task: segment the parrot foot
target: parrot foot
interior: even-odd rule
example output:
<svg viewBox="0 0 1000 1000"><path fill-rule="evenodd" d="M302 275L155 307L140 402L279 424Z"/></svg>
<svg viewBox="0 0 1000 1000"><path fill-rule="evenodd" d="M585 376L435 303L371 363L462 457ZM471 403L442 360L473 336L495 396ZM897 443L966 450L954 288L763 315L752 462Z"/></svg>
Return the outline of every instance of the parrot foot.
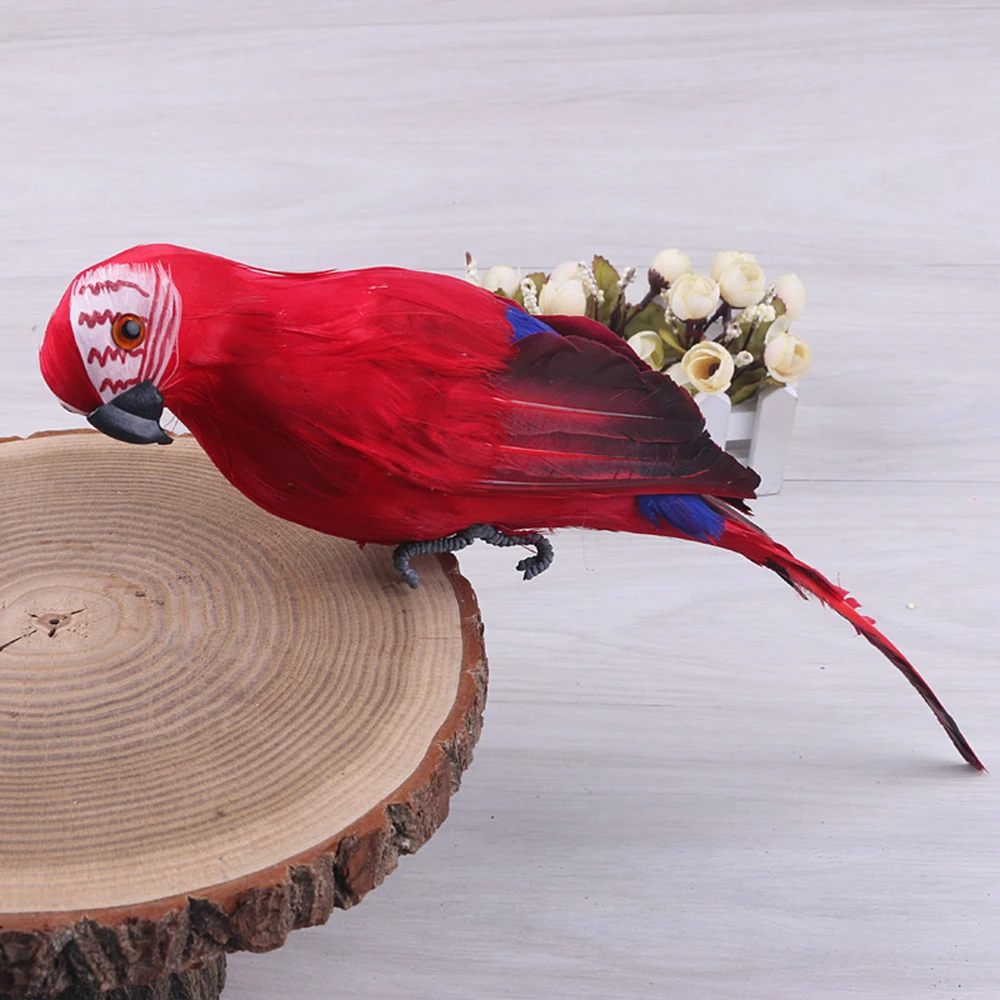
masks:
<svg viewBox="0 0 1000 1000"><path fill-rule="evenodd" d="M415 590L419 585L419 576L410 565L410 559L417 555L459 551L467 547L478 539L499 547L508 547L516 545L530 545L535 547L537 553L518 562L517 568L523 575L523 579L529 580L539 575L553 563L554 549L548 539L539 533L511 534L502 531L491 525L477 524L452 535L425 541L405 542L398 545L393 552L393 565L405 582Z"/></svg>

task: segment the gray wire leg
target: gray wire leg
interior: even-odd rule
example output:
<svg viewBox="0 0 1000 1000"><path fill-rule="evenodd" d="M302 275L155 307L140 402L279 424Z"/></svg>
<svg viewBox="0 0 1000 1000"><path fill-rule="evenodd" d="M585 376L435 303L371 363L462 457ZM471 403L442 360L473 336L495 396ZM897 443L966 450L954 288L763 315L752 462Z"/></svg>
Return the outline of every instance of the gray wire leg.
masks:
<svg viewBox="0 0 1000 1000"><path fill-rule="evenodd" d="M393 566L411 588L416 589L419 584L419 576L410 565L410 559L417 555L459 551L469 546L477 539L499 547L508 547L518 545L530 545L535 548L536 554L518 561L517 568L527 581L539 575L552 564L554 557L553 547L547 538L538 533L508 534L491 525L477 524L452 535L425 541L405 542L398 545L393 552Z"/></svg>

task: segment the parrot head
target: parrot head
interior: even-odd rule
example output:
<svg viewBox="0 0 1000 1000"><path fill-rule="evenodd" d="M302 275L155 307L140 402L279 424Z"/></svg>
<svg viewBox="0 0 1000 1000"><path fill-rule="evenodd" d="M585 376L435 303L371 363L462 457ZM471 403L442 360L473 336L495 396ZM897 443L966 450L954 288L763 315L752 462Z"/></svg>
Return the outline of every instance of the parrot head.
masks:
<svg viewBox="0 0 1000 1000"><path fill-rule="evenodd" d="M133 443L171 443L159 423L165 403L161 392L176 371L178 360L178 335L181 323L181 298L167 265L157 258L152 246L128 251L80 273L68 287L48 324L40 350L40 365L45 382L67 409L86 415L92 425L110 436Z"/></svg>

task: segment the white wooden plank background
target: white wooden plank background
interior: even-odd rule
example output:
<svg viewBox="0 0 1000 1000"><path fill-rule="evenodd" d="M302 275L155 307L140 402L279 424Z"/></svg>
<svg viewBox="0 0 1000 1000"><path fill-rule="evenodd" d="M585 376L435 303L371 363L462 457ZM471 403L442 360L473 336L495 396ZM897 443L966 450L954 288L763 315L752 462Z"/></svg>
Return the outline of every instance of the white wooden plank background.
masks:
<svg viewBox="0 0 1000 1000"><path fill-rule="evenodd" d="M485 264L550 265L601 250L618 262L644 264L663 246L682 246L704 267L715 249L752 249L770 273L797 270L810 300L797 330L814 346L815 371L803 385L786 490L757 504L761 522L802 556L852 587L891 637L919 663L988 763L1000 770L1000 685L996 673L1000 424L995 420L1000 212L998 147L1000 8L996 3L651 1L464 4L451 0L363 2L1 2L0 38L0 436L74 424L43 388L34 361L40 331L70 277L83 266L138 241L175 241L278 269L391 264L456 270L467 247ZM557 565L537 582L521 584L506 553L474 550L461 560L483 603L493 673L486 732L446 827L358 908L293 937L280 952L231 959L229 998L374 997L966 998L1000 996L1000 807L996 779L967 773L913 691L845 625L738 558L693 545L569 532L557 539Z"/></svg>

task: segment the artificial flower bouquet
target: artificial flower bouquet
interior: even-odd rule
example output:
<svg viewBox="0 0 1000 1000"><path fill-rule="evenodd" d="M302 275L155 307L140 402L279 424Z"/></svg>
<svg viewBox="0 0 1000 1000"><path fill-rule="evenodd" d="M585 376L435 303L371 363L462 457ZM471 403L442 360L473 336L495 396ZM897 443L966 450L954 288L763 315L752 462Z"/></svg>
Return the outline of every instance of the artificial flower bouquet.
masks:
<svg viewBox="0 0 1000 1000"><path fill-rule="evenodd" d="M651 368L662 371L693 394L727 394L733 405L746 401L765 388L793 384L806 373L812 360L808 345L790 332L791 323L801 316L805 303L805 288L796 274L785 274L771 284L752 254L730 251L715 254L709 273L694 273L688 255L674 248L657 254L647 272L648 290L638 303L628 302L627 289L636 277L636 267L625 268L621 273L600 255L590 263L572 261L561 264L550 273L536 272L525 275L508 266L493 266L480 275L474 258L466 253L466 277L488 289L518 302L531 314L589 315L623 339Z"/></svg>

